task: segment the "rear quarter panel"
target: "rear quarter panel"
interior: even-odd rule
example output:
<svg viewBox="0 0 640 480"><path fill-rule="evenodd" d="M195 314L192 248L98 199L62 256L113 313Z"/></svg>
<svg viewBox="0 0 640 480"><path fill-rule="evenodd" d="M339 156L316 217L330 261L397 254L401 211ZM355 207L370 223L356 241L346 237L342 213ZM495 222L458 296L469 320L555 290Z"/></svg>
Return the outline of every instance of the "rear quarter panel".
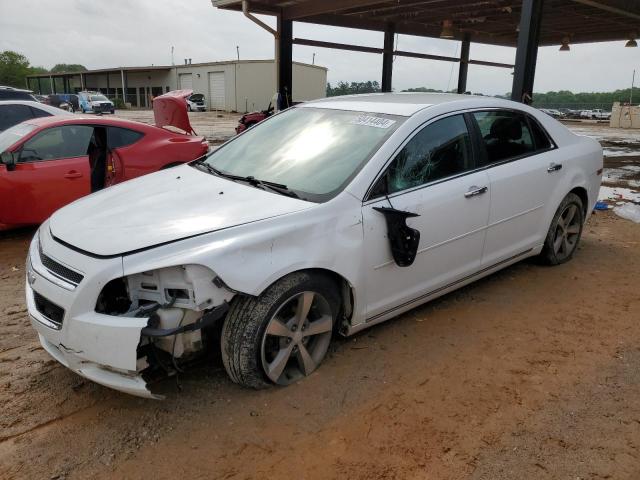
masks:
<svg viewBox="0 0 640 480"><path fill-rule="evenodd" d="M560 160L563 166L563 175L559 176L559 181L548 204L546 213L547 227L550 223L562 199L572 190L577 187L583 188L587 191L588 200L585 220L590 215L596 203L600 186L603 163L603 153L602 148L598 141L590 137L576 135L558 121L546 115L535 112L534 116L538 119L552 137L558 147L560 155Z"/></svg>
<svg viewBox="0 0 640 480"><path fill-rule="evenodd" d="M122 157L124 174L122 180L127 180L160 170L172 164L189 162L207 153L209 144L203 143L203 138L177 134L168 135L164 132L155 132L145 132L144 138L130 146L117 149L118 154Z"/></svg>

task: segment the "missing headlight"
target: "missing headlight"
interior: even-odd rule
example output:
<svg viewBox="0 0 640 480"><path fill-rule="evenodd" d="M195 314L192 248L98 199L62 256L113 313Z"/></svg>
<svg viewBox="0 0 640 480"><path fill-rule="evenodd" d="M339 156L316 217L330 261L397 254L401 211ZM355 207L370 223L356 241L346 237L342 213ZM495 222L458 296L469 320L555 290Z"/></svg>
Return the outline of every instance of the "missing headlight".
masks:
<svg viewBox="0 0 640 480"><path fill-rule="evenodd" d="M130 308L132 303L129 296L126 282L124 278L118 278L112 280L105 285L97 299L95 310L97 313L101 313L109 315L120 315L126 313Z"/></svg>

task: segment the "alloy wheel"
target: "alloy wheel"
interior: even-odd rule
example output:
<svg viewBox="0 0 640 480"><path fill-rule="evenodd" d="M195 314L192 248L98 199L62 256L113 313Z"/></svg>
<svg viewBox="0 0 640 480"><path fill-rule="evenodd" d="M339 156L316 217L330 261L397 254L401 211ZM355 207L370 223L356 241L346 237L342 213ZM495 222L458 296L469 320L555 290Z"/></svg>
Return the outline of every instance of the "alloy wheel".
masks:
<svg viewBox="0 0 640 480"><path fill-rule="evenodd" d="M571 255L576 247L579 239L581 216L578 211L578 206L572 203L564 209L558 218L553 243L554 253L558 259L564 259Z"/></svg>
<svg viewBox="0 0 640 480"><path fill-rule="evenodd" d="M321 362L326 354L331 339L333 326L333 315L328 301L319 292L305 291L295 295L284 302L272 317L266 327L262 342L261 352L263 369L270 380L281 385L289 384L312 373Z"/></svg>

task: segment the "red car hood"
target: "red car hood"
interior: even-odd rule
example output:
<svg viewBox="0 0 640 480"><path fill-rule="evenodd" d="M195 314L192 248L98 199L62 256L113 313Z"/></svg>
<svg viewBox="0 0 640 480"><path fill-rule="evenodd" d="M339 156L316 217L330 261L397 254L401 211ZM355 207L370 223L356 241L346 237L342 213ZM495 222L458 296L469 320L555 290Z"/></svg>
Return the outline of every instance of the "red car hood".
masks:
<svg viewBox="0 0 640 480"><path fill-rule="evenodd" d="M159 96L153 99L153 107L155 123L157 127L171 126L175 127L190 134L196 135L188 118L186 98L192 95L193 90L175 90Z"/></svg>

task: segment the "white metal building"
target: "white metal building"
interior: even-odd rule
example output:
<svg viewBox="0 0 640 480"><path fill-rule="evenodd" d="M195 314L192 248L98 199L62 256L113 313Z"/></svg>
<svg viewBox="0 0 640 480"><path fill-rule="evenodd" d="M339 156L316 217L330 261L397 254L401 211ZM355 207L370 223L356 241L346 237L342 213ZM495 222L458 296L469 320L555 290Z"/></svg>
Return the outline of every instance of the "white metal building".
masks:
<svg viewBox="0 0 640 480"><path fill-rule="evenodd" d="M112 98L121 98L126 91L126 102L133 107L149 108L153 97L168 91L178 89L191 89L196 93L204 93L209 109L241 112L265 109L276 91L275 65L273 60L243 60L167 66L129 67L93 70L80 73L68 73L31 75L27 79L28 88L40 94L57 93L72 93L84 90L93 90L100 91ZM294 88L292 93L294 103L324 97L326 93L327 68L320 66L294 62L293 66Z"/></svg>

